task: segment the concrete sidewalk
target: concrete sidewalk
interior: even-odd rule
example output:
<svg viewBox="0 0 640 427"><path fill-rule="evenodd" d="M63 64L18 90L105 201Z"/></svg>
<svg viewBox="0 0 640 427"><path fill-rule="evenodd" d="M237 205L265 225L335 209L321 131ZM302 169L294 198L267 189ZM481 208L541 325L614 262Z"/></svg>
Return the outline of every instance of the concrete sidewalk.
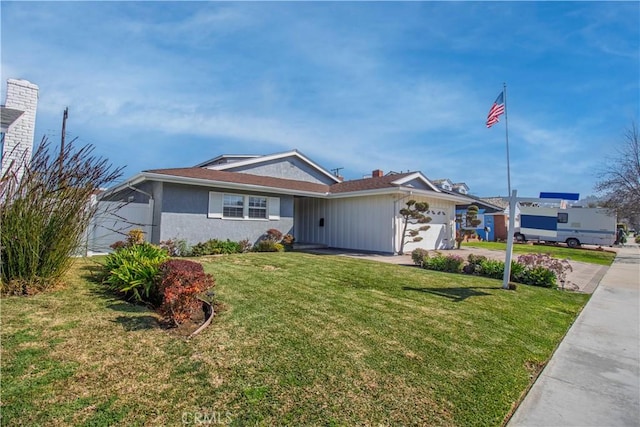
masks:
<svg viewBox="0 0 640 427"><path fill-rule="evenodd" d="M620 249L614 262L602 279L596 290L543 371L508 423L509 427L526 426L640 426L640 248L636 245L629 245Z"/></svg>

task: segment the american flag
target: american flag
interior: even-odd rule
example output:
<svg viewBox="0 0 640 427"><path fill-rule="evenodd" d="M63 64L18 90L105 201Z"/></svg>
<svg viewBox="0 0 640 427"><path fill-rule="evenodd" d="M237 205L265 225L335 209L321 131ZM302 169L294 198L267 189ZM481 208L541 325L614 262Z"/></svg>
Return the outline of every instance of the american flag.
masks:
<svg viewBox="0 0 640 427"><path fill-rule="evenodd" d="M504 113L505 109L504 102L504 92L501 92L493 104L490 110L488 115L486 125L488 129L494 124L499 122L499 116Z"/></svg>

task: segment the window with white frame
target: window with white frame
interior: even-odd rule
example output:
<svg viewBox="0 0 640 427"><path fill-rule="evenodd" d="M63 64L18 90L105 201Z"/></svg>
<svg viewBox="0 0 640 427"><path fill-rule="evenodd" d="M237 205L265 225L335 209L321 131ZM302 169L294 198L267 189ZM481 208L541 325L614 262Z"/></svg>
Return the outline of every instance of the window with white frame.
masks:
<svg viewBox="0 0 640 427"><path fill-rule="evenodd" d="M249 200L248 217L251 218L258 218L267 219L267 198L265 197L249 196Z"/></svg>
<svg viewBox="0 0 640 427"><path fill-rule="evenodd" d="M269 220L280 220L280 197L272 197L223 193L213 192L209 192L209 198L208 217L222 219Z"/></svg>
<svg viewBox="0 0 640 427"><path fill-rule="evenodd" d="M223 211L223 217L234 218L244 218L244 196L224 194Z"/></svg>

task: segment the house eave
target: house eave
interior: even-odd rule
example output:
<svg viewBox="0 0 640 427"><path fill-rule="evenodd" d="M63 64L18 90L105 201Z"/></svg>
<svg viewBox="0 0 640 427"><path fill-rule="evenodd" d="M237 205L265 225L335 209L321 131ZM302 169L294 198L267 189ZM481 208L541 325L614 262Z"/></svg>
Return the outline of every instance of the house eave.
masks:
<svg viewBox="0 0 640 427"><path fill-rule="evenodd" d="M441 192L413 188L413 187L400 186L396 187L392 187L377 189L337 193L329 193L328 198L334 199L354 197L360 197L382 195L413 195L426 197L456 202L464 201L468 200L456 196L452 196Z"/></svg>
<svg viewBox="0 0 640 427"><path fill-rule="evenodd" d="M268 193L280 194L298 196L326 197L327 193L322 193L310 191L288 189L284 188L232 182L197 178L173 176L147 172L141 174L148 180L179 184L196 185L236 190L256 191Z"/></svg>
<svg viewBox="0 0 640 427"><path fill-rule="evenodd" d="M101 199L109 196L130 187L145 181L145 178L142 172L128 179L122 183L110 188L103 192L97 196Z"/></svg>

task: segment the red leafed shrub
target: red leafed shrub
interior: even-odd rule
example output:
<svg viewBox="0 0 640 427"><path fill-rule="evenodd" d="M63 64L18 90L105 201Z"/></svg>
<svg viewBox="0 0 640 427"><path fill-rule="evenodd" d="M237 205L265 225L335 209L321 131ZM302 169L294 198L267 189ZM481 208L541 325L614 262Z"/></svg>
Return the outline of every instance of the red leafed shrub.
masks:
<svg viewBox="0 0 640 427"><path fill-rule="evenodd" d="M213 276L204 272L202 265L196 262L185 260L172 259L165 262L160 266L159 290L162 297L162 303L159 309L160 314L176 326L189 319L196 310L201 307L202 303L198 298L198 295L215 286L215 282Z"/></svg>

